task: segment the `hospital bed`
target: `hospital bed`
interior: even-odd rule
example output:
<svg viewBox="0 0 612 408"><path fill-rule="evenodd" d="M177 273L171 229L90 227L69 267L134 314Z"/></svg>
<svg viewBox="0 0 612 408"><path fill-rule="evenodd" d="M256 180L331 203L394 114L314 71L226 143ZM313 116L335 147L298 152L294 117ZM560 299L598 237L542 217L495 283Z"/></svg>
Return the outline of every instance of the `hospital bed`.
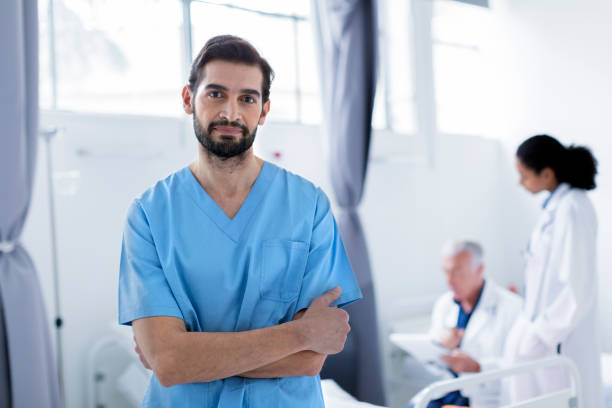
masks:
<svg viewBox="0 0 612 408"><path fill-rule="evenodd" d="M131 330L122 330L115 325L114 334L97 341L90 350L87 366L88 398L87 406L91 408L105 407L122 408L139 407L151 373L143 368L133 351L133 343ZM416 408L425 408L430 400L435 399L448 392L464 387L511 376L535 369L558 365L563 365L569 368L573 381L571 387L556 393L505 407L504 408L585 408L577 404L580 400L580 380L576 367L572 361L562 356L528 363L506 369L496 370L446 381L435 382L425 388L413 398ZM322 380L322 387L326 408L376 408L376 406L357 400L339 386L332 380ZM604 369L604 386L605 382L606 365L602 358ZM609 355L609 366L612 367L612 355ZM612 404L605 407L612 408Z"/></svg>
<svg viewBox="0 0 612 408"><path fill-rule="evenodd" d="M521 364L509 368L494 370L450 380L436 382L425 388L413 398L414 408L426 408L430 401L455 390L480 384L485 382L498 380L539 369L551 367L565 367L570 372L571 382L570 387L559 391L509 405L506 405L502 408L589 408L580 406L581 396L580 376L575 363L566 357L557 356L549 358Z"/></svg>

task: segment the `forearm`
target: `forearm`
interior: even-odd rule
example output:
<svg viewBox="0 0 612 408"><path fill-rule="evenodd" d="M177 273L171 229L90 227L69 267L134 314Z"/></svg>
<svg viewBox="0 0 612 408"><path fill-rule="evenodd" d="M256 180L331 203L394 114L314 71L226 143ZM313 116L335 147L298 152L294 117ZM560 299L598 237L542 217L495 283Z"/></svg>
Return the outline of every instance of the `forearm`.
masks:
<svg viewBox="0 0 612 408"><path fill-rule="evenodd" d="M207 382L238 375L269 365L304 350L305 346L297 322L291 322L280 325L250 331L213 333L201 332L188 332L177 326L170 327L164 326L157 327L153 324L142 325L135 321L134 329L137 340L161 384L165 386L196 382Z"/></svg>
<svg viewBox="0 0 612 408"><path fill-rule="evenodd" d="M306 350L291 355L272 363L241 374L242 377L255 378L276 378L298 376L313 376L318 375L327 356L310 350Z"/></svg>

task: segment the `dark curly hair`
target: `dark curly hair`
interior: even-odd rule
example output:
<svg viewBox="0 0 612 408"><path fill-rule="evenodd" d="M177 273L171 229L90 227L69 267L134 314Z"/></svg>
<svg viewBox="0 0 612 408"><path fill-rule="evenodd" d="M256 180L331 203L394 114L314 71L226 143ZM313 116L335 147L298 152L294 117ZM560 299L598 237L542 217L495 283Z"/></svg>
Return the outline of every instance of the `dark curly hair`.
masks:
<svg viewBox="0 0 612 408"><path fill-rule="evenodd" d="M548 135L536 135L526 140L518 147L516 155L522 164L539 174L544 168L549 167L554 171L556 177L559 182L565 182L576 188L587 190L591 190L596 188L595 177L597 173L597 161L590 151L587 147L571 145L567 148L556 139Z"/></svg>

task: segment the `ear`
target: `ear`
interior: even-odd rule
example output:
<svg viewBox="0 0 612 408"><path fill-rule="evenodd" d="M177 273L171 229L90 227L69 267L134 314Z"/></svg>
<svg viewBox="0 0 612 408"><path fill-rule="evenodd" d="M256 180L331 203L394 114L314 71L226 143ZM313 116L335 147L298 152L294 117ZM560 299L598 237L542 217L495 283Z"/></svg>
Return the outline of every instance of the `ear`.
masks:
<svg viewBox="0 0 612 408"><path fill-rule="evenodd" d="M259 120L258 125L263 125L265 121L266 117L269 112L270 108L270 100L268 100L263 106L261 115Z"/></svg>
<svg viewBox="0 0 612 408"><path fill-rule="evenodd" d="M193 98L193 94L189 86L185 85L182 91L181 95L183 102L183 109L185 113L190 115L193 114L193 107L192 102Z"/></svg>
<svg viewBox="0 0 612 408"><path fill-rule="evenodd" d="M478 275L479 274L481 277L483 274L484 269L484 265L482 262L478 267L476 271Z"/></svg>
<svg viewBox="0 0 612 408"><path fill-rule="evenodd" d="M540 176L544 178L546 180L551 180L556 177L554 171L551 167L546 167L540 172Z"/></svg>

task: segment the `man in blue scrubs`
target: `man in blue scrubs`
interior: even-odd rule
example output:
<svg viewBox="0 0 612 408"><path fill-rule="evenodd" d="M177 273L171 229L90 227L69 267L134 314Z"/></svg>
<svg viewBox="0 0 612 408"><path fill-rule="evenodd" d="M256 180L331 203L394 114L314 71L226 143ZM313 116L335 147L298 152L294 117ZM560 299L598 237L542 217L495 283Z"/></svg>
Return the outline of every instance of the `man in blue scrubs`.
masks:
<svg viewBox="0 0 612 408"><path fill-rule="evenodd" d="M143 403L144 407L324 407L318 373L326 356L341 351L349 331L348 316L341 307L362 297L350 266L327 198L321 190L306 180L255 156L252 147L258 125L263 125L270 108L269 91L273 73L269 65L248 42L234 36L219 36L209 40L193 63L189 83L182 91L184 111L193 116L194 131L199 143L197 160L158 182L133 202L129 210L123 238L119 286L119 323L132 326L141 358L154 372Z"/></svg>

